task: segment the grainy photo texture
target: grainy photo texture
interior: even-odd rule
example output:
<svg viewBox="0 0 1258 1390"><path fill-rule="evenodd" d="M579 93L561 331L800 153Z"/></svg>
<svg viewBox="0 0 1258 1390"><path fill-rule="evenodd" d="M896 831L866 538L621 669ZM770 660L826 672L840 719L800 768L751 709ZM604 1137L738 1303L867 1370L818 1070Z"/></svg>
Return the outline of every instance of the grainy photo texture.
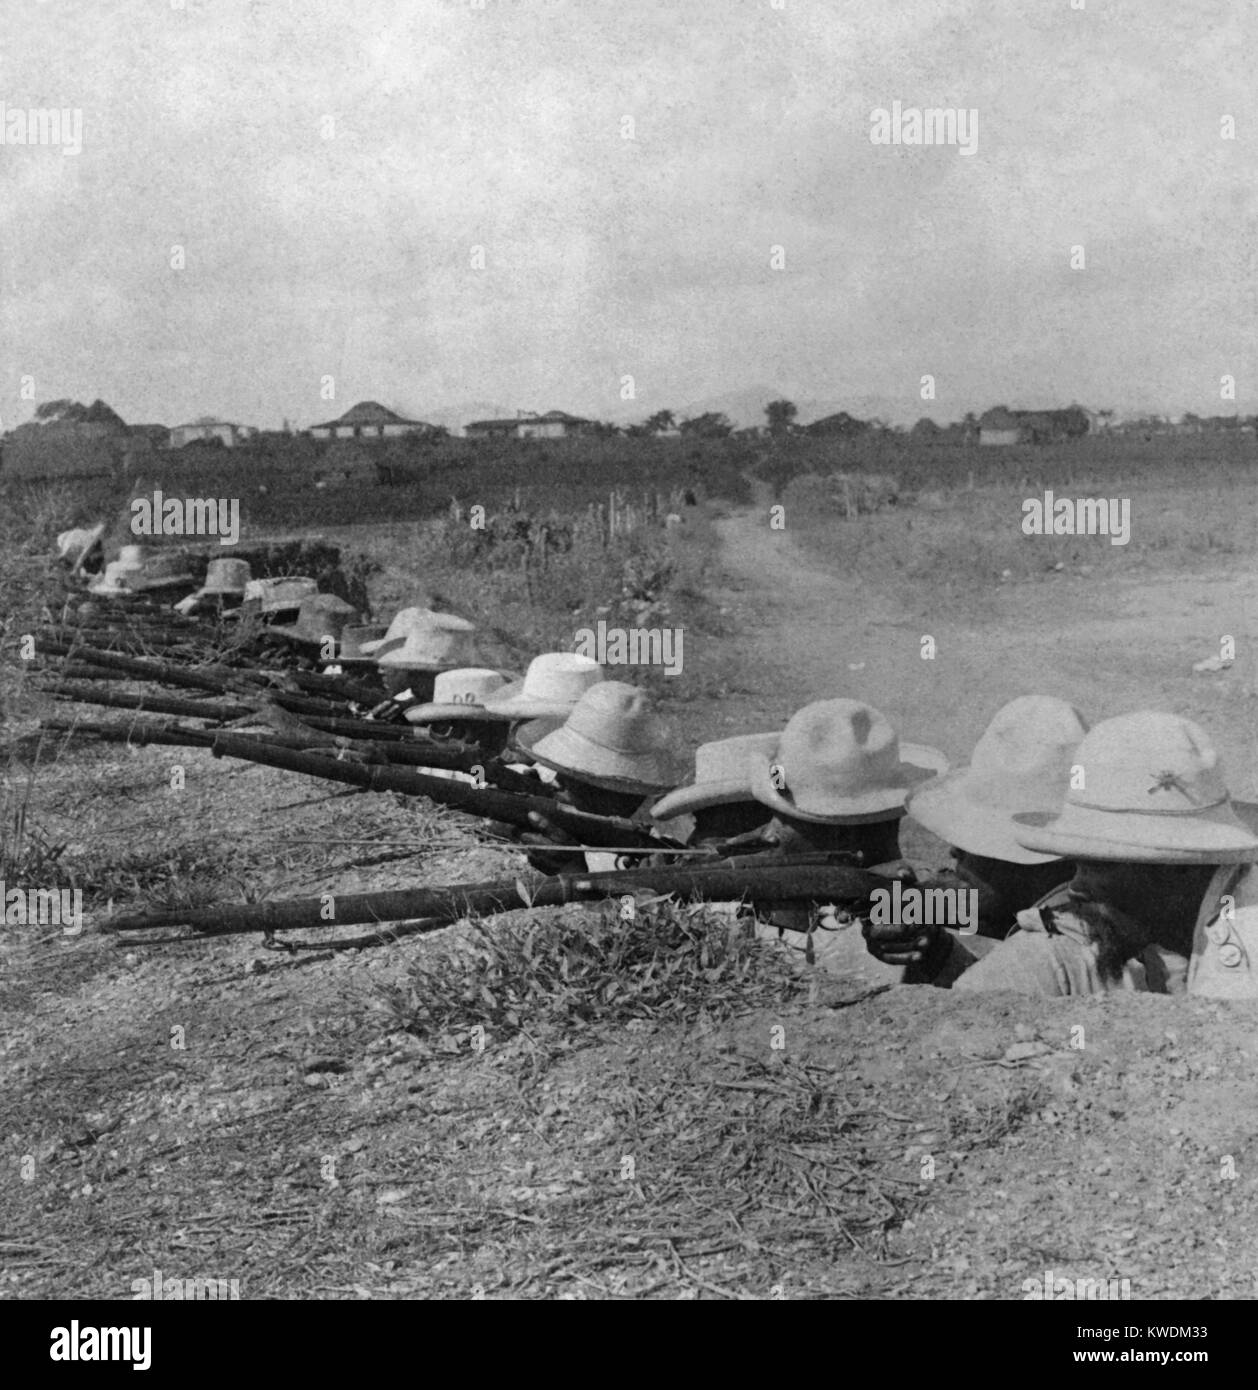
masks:
<svg viewBox="0 0 1258 1390"><path fill-rule="evenodd" d="M144 1311L158 1300L1068 1300L1124 1305L1058 1348L1075 1360L1204 1360L1204 1327L1152 1327L1137 1302L1258 1296L1258 638L1256 9L1244 0L116 0L10 0L0 30L0 1297L133 1302L108 1326L66 1315L47 1356L161 1366Z"/></svg>

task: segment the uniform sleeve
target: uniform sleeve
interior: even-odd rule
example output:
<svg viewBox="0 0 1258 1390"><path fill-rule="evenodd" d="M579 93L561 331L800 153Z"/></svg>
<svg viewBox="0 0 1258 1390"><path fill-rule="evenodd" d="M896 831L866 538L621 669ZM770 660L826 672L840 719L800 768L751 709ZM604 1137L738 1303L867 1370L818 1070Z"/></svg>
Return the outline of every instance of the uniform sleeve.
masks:
<svg viewBox="0 0 1258 1390"><path fill-rule="evenodd" d="M1042 997L1060 997L1102 992L1093 954L1089 948L1067 937L1017 931L958 978L952 988L973 992L1010 991Z"/></svg>

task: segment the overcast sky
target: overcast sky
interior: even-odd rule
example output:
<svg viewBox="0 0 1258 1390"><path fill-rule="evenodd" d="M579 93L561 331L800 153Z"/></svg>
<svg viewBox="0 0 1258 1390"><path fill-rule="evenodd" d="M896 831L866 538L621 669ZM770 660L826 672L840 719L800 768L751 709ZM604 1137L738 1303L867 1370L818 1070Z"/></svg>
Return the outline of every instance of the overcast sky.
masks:
<svg viewBox="0 0 1258 1390"><path fill-rule="evenodd" d="M0 150L0 416L6 429L51 397L104 398L130 422L180 423L205 412L264 426L325 420L365 397L417 415L470 402L626 419L765 383L804 401L883 401L893 419L950 418L991 405L1067 404L1217 413L1258 410L1256 12L1246 0L1000 0L612 0L236 0L12 0L0 7L0 97L8 106L82 109L82 153L7 144ZM871 144L871 111L893 103L978 110L977 151ZM1219 399L1223 374L1237 377L1236 404ZM920 400L922 375L937 378L937 401ZM1086 269L1070 269L1071 246L1085 247ZM36 401L20 400L22 377L34 378ZM1225 115L1236 118L1236 140L1220 138Z"/></svg>

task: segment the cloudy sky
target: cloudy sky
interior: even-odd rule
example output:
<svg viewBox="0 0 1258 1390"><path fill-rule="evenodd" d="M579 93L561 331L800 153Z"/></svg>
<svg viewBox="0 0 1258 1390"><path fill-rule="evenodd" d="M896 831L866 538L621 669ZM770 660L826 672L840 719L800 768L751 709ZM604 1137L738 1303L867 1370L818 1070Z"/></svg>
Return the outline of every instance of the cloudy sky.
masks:
<svg viewBox="0 0 1258 1390"><path fill-rule="evenodd" d="M365 397L419 416L471 403L632 419L766 385L802 401L880 403L892 419L950 418L1000 402L1219 412L1258 410L1258 119L1252 75L1258 8L1243 0L943 0L225 0L30 0L0 6L0 97L8 108L81 108L82 152L8 144L0 149L0 418L7 429L47 398L106 399L130 421L174 424L207 412L264 426L325 420ZM893 103L977 110L978 151L871 144L871 111ZM1236 376L1237 402L1219 400L1222 375ZM937 401L920 400L922 375L936 377Z"/></svg>

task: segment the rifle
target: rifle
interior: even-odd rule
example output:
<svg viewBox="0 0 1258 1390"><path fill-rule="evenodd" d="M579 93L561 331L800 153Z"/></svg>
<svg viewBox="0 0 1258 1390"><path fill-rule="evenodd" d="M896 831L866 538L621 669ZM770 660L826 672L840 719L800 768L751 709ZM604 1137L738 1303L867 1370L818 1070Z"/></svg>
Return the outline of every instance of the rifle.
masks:
<svg viewBox="0 0 1258 1390"><path fill-rule="evenodd" d="M486 781L505 790L553 797L554 789L534 778L491 760L474 747L454 742L447 745L416 742L352 740L301 728L299 723L294 729L257 735L242 733L232 736L239 740L239 750L230 754L254 762L256 749L266 747L311 751L324 750L340 760L348 754L356 763L432 768L468 772L481 766ZM168 722L139 721L132 723L93 722L50 719L41 722L39 731L137 745L191 746L211 749L222 736L213 730Z"/></svg>
<svg viewBox="0 0 1258 1390"><path fill-rule="evenodd" d="M38 644L40 652L74 658L92 665L127 673L137 679L225 694L249 693L253 688L270 688L281 682L291 680L310 694L325 693L360 704L376 704L381 696L379 687L365 686L344 677L334 677L312 672L273 672L241 670L218 666L202 666L190 668L172 663L101 651L76 641L73 645L44 637Z"/></svg>
<svg viewBox="0 0 1258 1390"><path fill-rule="evenodd" d="M749 900L770 903L845 903L857 908L867 904L874 888L886 888L888 880L852 864L835 862L835 856L815 855L773 865L747 866L728 860L697 868L660 868L449 885L443 887L333 896L331 921L338 926L390 921L428 920L434 929L465 916L620 897L640 892L717 901ZM116 916L103 925L112 933L187 926L208 934L288 931L329 926L326 897L239 905L233 904Z"/></svg>

